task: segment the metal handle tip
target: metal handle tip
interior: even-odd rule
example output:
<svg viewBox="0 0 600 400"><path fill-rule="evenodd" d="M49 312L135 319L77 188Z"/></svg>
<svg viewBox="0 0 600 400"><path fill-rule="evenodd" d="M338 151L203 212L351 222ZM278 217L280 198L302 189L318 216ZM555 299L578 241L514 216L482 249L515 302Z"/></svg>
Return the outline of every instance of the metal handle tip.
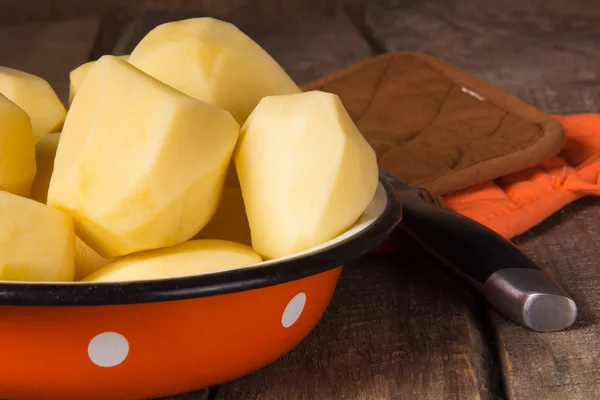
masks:
<svg viewBox="0 0 600 400"><path fill-rule="evenodd" d="M550 332L563 330L568 328L575 322L577 315L577 305L558 284L540 270L513 268L507 268L495 272L485 281L483 290L485 296L492 305L508 318L532 330L542 332Z"/></svg>

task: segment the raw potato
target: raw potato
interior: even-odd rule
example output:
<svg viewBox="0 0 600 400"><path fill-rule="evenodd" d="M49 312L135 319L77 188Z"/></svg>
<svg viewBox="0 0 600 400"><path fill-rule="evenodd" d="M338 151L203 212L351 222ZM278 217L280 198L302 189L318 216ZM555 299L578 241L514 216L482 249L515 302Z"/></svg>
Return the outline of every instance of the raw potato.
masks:
<svg viewBox="0 0 600 400"><path fill-rule="evenodd" d="M36 166L34 142L30 120L26 113L19 107L4 96L0 94L0 191L6 191L25 197L29 195L32 183L36 174Z"/></svg>
<svg viewBox="0 0 600 400"><path fill-rule="evenodd" d="M75 238L73 224L70 217L64 213L32 200L5 192L0 192L0 259L0 280L16 281L59 282L67 282L73 280L75 270L74 265Z"/></svg>
<svg viewBox="0 0 600 400"><path fill-rule="evenodd" d="M356 127L336 95L318 91L311 91L306 93L264 98L252 113L242 128L238 146L234 157L250 226L253 248L263 257L269 259L285 256L322 244L345 231L358 219L374 196L378 181L378 168L375 153Z"/></svg>
<svg viewBox="0 0 600 400"><path fill-rule="evenodd" d="M249 247L235 242L216 240L192 240L179 245L164 249L154 250L126 256L103 267L83 280L87 282L106 282L150 280L204 274L260 263L262 258Z"/></svg>
<svg viewBox="0 0 600 400"><path fill-rule="evenodd" d="M54 161L61 133L59 133L44 135L35 146L35 160L37 168L37 172L33 181L29 197L30 198L39 202L46 204L48 189L53 169Z"/></svg>
<svg viewBox="0 0 600 400"><path fill-rule="evenodd" d="M225 180L225 188L240 188L240 186L235 165L233 158L232 159L228 168Z"/></svg>
<svg viewBox="0 0 600 400"><path fill-rule="evenodd" d="M251 246L251 238L249 225L242 196L241 189L233 187L234 188L225 188L218 208L211 220L193 239L215 239L226 240L240 243Z"/></svg>
<svg viewBox="0 0 600 400"><path fill-rule="evenodd" d="M70 80L69 105L71 104L88 71L95 62L96 61L90 61L81 65L75 69L71 71L69 76ZM130 55L123 55L117 57L125 60L123 61L128 61Z"/></svg>
<svg viewBox="0 0 600 400"><path fill-rule="evenodd" d="M53 169L55 156L60 138L60 133L44 135L41 140L35 145L37 172L31 189L30 198L45 204L47 199L48 189ZM97 269L107 264L109 260L101 256L78 237L76 237L75 250L75 280L79 280L93 272Z"/></svg>
<svg viewBox="0 0 600 400"><path fill-rule="evenodd" d="M110 258L144 250L176 245L189 239L202 229L213 215L218 205L229 161L239 134L239 126L230 114L223 110L192 98L139 71L128 63L113 56L103 56L89 71L69 111L58 148L48 194L48 204L73 216L78 236L103 257Z"/></svg>
<svg viewBox="0 0 600 400"><path fill-rule="evenodd" d="M209 222L193 239L215 239L226 240L245 244L251 247L251 241L250 230L240 187L234 163L231 161L225 180L225 187L218 207L215 214Z"/></svg>
<svg viewBox="0 0 600 400"><path fill-rule="evenodd" d="M26 112L30 118L33 131L34 142L36 143L44 134L58 132L61 128L65 119L66 113L66 109L48 82L37 76L21 71L4 67L0 67L0 93L5 96L16 104Z"/></svg>
<svg viewBox="0 0 600 400"><path fill-rule="evenodd" d="M110 259L107 259L101 256L78 237L76 237L75 252L75 280L80 280L84 278L110 262Z"/></svg>
<svg viewBox="0 0 600 400"><path fill-rule="evenodd" d="M128 61L145 72L191 96L229 111L241 125L261 99L266 96L299 93L300 89L271 56L256 43L232 24L212 18L195 18L161 24L147 34L136 47Z"/></svg>

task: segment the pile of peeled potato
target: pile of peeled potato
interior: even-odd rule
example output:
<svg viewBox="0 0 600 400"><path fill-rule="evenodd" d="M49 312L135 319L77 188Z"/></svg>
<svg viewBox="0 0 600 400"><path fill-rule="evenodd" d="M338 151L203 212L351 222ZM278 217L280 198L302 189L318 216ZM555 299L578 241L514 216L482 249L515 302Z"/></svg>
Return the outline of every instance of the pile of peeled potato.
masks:
<svg viewBox="0 0 600 400"><path fill-rule="evenodd" d="M0 66L0 281L71 282L130 281L191 275L229 269L290 255L324 243L349 229L363 212L375 193L378 177L376 155L356 127L336 95L319 91L302 92L272 57L234 25L211 18L199 18L161 24L146 35L129 56L104 56L72 71L69 107L67 111L47 82L37 76Z"/></svg>

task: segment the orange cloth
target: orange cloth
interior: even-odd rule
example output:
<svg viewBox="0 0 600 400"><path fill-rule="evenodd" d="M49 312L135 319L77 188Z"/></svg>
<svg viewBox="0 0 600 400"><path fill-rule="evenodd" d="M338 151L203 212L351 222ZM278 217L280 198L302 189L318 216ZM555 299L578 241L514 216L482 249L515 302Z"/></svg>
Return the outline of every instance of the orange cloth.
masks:
<svg viewBox="0 0 600 400"><path fill-rule="evenodd" d="M507 238L511 238L526 231L542 221L569 203L588 195L600 195L600 114L580 114L554 117L563 125L567 139L565 147L558 155L536 166L502 177L491 182L460 191L443 197L448 208L471 218L483 224Z"/></svg>

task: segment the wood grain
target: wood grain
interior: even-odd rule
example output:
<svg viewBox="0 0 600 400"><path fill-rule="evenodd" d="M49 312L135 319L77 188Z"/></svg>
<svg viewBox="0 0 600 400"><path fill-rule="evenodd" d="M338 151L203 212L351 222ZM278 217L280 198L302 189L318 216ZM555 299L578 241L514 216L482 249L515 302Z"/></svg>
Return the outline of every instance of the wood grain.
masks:
<svg viewBox="0 0 600 400"><path fill-rule="evenodd" d="M241 13L248 15L270 14L277 15L283 12L295 13L309 10L316 12L331 12L351 6L357 6L368 0L230 0L226 1L216 0L189 1L185 0L38 0L0 0L0 24L11 24L62 19L77 18L120 13L135 15L141 12L152 11L183 11L206 14L221 17L227 17L232 14Z"/></svg>
<svg viewBox="0 0 600 400"><path fill-rule="evenodd" d="M372 50L356 28L352 24L346 15L339 13L329 15L314 13L298 14L281 14L275 17L258 20L232 16L230 20L267 50L298 83L302 84L321 77L329 73L367 59L373 55Z"/></svg>
<svg viewBox="0 0 600 400"><path fill-rule="evenodd" d="M336 293L324 318L307 339L295 350L275 363L253 374L219 387L216 399L290 399L320 400L326 399L488 399L500 396L496 383L488 376L489 358L480 329L464 292L432 268L428 260L418 253L400 255L370 255L346 267Z"/></svg>
<svg viewBox="0 0 600 400"><path fill-rule="evenodd" d="M556 279L575 300L579 308L579 317L573 328L560 333L542 334L518 328L497 315L493 315L499 341L499 349L505 371L505 383L510 399L579 400L596 399L600 391L600 289L600 266L598 255L600 251L600 200L596 198L587 198L567 207L515 241Z"/></svg>
<svg viewBox="0 0 600 400"><path fill-rule="evenodd" d="M452 63L514 93L525 101L547 112L594 112L600 109L599 65L600 61L600 26L597 22L600 18L600 3L595 0L551 1L542 0L524 1L491 0L483 2L476 0L465 0L458 2L431 0L418 1L412 0L383 0L373 2L367 6L366 16L367 24L374 38L389 51L415 51L430 54Z"/></svg>
<svg viewBox="0 0 600 400"><path fill-rule="evenodd" d="M18 69L37 75L47 80L55 90L61 100L66 104L69 90L69 75L70 71L88 60L91 51L94 45L99 26L99 18L86 19L46 23L35 23L22 25L0 26L0 65Z"/></svg>
<svg viewBox="0 0 600 400"><path fill-rule="evenodd" d="M592 0L558 1L495 1L481 2L468 0L460 2L426 1L378 1L367 8L367 20L374 37L388 50L424 52L456 64L512 92L545 111L556 113L597 112L600 106L600 46L597 40L600 28L596 22L600 15L600 4ZM548 334L535 333L515 325L491 310L490 314L498 341L498 349L504 374L505 392L510 399L594 399L600 392L600 266L598 259L600 228L596 221L600 218L600 200L586 199L564 209L516 241L525 251L564 286L580 306L580 316L574 327L567 331Z"/></svg>
<svg viewBox="0 0 600 400"><path fill-rule="evenodd" d="M184 394L180 394L178 395L159 398L151 399L149 400L214 400L213 392L209 389L204 389L206 390L202 390Z"/></svg>
<svg viewBox="0 0 600 400"><path fill-rule="evenodd" d="M226 21L231 22L258 43L273 56L295 81L301 84L320 77L328 73L366 59L373 55L369 46L345 15L340 13L329 15L312 12L291 14L287 13L272 17L257 17L239 14L231 15ZM152 29L159 24L175 20L203 16L188 12L147 12L132 21L126 31L126 39L119 40L112 52L118 54L130 54L138 42Z"/></svg>

